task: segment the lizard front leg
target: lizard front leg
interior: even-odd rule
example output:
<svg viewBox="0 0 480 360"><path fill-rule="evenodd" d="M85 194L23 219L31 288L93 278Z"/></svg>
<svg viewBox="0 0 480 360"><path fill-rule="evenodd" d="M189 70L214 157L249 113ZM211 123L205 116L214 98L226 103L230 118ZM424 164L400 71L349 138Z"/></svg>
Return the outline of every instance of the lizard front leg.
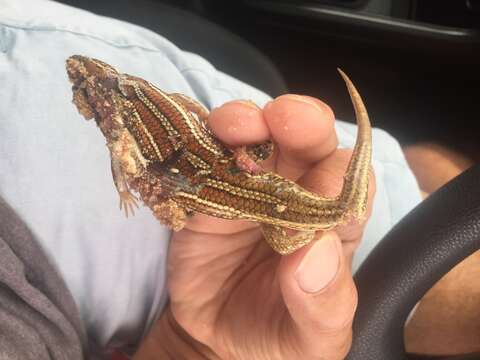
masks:
<svg viewBox="0 0 480 360"><path fill-rule="evenodd" d="M116 188L119 194L120 198L120 210L124 209L125 215L127 217L129 216L129 212L134 216L134 207L138 207L135 196L130 192L122 167L121 160L114 156L112 156L111 161L111 167L113 179Z"/></svg>
<svg viewBox="0 0 480 360"><path fill-rule="evenodd" d="M108 145L110 149L111 159L111 168L113 180L120 197L120 210L124 210L126 217L128 217L130 212L134 216L134 207L138 207L135 196L131 192L127 180L127 173L136 176L138 172L138 167L136 162L132 155L132 141L127 130L123 129L118 138Z"/></svg>

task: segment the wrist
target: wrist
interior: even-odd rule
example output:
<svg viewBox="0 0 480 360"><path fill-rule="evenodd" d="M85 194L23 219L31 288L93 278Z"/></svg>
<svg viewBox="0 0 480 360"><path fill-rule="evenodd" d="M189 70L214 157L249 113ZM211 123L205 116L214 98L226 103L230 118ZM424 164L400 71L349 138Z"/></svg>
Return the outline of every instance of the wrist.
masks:
<svg viewBox="0 0 480 360"><path fill-rule="evenodd" d="M157 321L141 344L133 359L135 360L166 359L218 359L218 357L205 345L192 338L178 323L172 313L168 305L161 316Z"/></svg>

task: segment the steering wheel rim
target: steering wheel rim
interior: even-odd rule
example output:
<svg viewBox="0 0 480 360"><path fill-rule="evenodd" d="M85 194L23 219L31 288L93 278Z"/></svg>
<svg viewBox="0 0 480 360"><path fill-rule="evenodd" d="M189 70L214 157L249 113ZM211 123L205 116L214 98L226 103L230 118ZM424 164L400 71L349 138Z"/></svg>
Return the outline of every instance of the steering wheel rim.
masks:
<svg viewBox="0 0 480 360"><path fill-rule="evenodd" d="M359 294L359 303L354 323L352 347L347 359L352 360L395 360L413 359L405 352L403 329L407 317L411 310L420 299L440 278L461 261L480 248L480 165L476 165L454 179L429 197L414 209L386 235L370 254L356 273L355 278ZM447 359L472 359L472 356L465 355Z"/></svg>

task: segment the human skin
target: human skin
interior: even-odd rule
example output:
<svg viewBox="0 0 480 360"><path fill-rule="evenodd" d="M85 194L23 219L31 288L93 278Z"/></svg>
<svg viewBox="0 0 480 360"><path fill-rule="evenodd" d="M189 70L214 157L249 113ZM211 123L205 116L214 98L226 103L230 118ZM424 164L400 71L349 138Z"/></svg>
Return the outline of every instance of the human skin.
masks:
<svg viewBox="0 0 480 360"><path fill-rule="evenodd" d="M167 281L170 301L166 309L140 347L134 359L289 359L343 359L351 346L352 322L357 303L357 294L351 272L352 256L361 239L366 221L370 213L375 187L374 176L370 175L368 207L365 222L347 224L329 232L317 232L317 240L289 255L279 256L264 241L258 224L244 221L230 221L199 214L190 219L184 229L172 235L169 252ZM223 142L232 147L262 142L270 138L277 144L274 155L263 163L263 167L296 181L307 189L328 196L334 196L339 193L351 151L338 149L332 109L318 99L297 95L284 95L269 103L262 109L247 101L233 101L213 110L209 118L209 127Z"/></svg>
<svg viewBox="0 0 480 360"><path fill-rule="evenodd" d="M428 291L419 303L413 315L405 328L405 342L407 351L414 353L440 356L480 352L480 309L478 305L480 301L480 251L477 251L458 264ZM419 143L408 147L404 149L406 157L418 181L420 187L426 196L439 188L474 164L472 160L463 154L439 144L431 143Z"/></svg>

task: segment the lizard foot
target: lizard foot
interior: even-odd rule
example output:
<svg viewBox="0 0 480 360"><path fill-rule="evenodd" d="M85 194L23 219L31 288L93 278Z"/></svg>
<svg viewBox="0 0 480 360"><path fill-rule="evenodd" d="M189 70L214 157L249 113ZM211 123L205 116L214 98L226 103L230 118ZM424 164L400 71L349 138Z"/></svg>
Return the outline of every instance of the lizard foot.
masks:
<svg viewBox="0 0 480 360"><path fill-rule="evenodd" d="M137 200L136 198L130 191L126 190L127 191L123 191L119 192L120 198L120 211L123 208L126 217L128 218L129 214L130 213L133 217L134 213L134 207L138 208Z"/></svg>

